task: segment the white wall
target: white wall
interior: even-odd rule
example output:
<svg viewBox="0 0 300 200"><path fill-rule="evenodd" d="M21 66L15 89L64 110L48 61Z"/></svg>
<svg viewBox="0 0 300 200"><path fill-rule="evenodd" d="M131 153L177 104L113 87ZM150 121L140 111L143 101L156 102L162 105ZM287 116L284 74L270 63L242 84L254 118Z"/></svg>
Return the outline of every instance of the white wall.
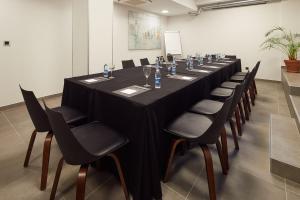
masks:
<svg viewBox="0 0 300 200"><path fill-rule="evenodd" d="M0 102L0 106L3 106L23 101L18 86L19 82L26 89L34 90L37 96L43 96L62 92L63 83L63 79L72 75L72 4L71 0L0 0L0 9L0 89L1 93ZM11 40L11 47L3 47L3 40Z"/></svg>
<svg viewBox="0 0 300 200"><path fill-rule="evenodd" d="M89 14L88 1L86 0L72 0L73 4L72 6L73 36L73 40L72 38L73 44L73 76L77 76L84 75L88 74L89 64L89 19L88 12Z"/></svg>
<svg viewBox="0 0 300 200"><path fill-rule="evenodd" d="M182 44L184 54L195 54L196 52L207 53L218 53L235 54L242 59L242 65L252 68L258 60L262 61L261 67L257 75L259 78L275 80L280 80L280 54L275 51L261 51L260 46L264 39L264 34L271 28L280 24L281 3L273 3L271 4L245 7L202 12L198 17L186 16L170 17L168 20L168 30L181 30Z"/></svg>
<svg viewBox="0 0 300 200"><path fill-rule="evenodd" d="M299 12L300 5L300 1L298 0L290 0L286 1L283 1L282 4L282 19L281 24L289 30L293 31L294 32L300 33L300 10ZM298 60L300 57L300 51L298 54Z"/></svg>
<svg viewBox="0 0 300 200"><path fill-rule="evenodd" d="M144 12L144 11L139 10L129 7L115 3L114 6L114 12L113 45L113 58L116 68L122 68L121 60L126 60L133 59L136 66L140 65L140 59L147 57L151 63L154 63L156 57L164 54L164 41L162 36L161 49L151 50L128 50L128 10L133 10L137 11ZM161 22L162 32L166 29L167 18L163 16L161 18Z"/></svg>
<svg viewBox="0 0 300 200"><path fill-rule="evenodd" d="M112 63L113 33L112 35L113 29L112 31L113 25L112 26L113 16L113 0L89 0L89 74L98 73L103 71L104 64L108 64Z"/></svg>

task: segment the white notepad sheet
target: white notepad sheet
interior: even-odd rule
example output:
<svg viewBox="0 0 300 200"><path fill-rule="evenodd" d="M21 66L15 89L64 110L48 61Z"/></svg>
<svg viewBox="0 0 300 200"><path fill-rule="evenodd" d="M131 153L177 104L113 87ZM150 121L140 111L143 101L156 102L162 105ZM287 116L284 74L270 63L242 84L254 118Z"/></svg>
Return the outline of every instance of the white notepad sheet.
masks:
<svg viewBox="0 0 300 200"><path fill-rule="evenodd" d="M122 91L119 91L125 94L132 94L137 92L137 90L131 89L127 88L129 89L120 90Z"/></svg>

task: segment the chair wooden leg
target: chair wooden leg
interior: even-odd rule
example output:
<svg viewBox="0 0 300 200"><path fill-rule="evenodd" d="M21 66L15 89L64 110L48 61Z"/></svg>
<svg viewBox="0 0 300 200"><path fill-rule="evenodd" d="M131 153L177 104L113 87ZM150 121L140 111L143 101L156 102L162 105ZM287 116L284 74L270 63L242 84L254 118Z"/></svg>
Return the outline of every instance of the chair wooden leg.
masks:
<svg viewBox="0 0 300 200"><path fill-rule="evenodd" d="M50 198L50 200L54 200L55 198L56 193L58 184L60 177L60 176L62 169L64 161L64 160L65 159L61 158L57 167L56 173L52 188Z"/></svg>
<svg viewBox="0 0 300 200"><path fill-rule="evenodd" d="M183 139L174 139L172 142L170 154L168 161L166 170L165 175L163 181L163 182L167 182L169 178L171 167L172 161L173 161L176 149L179 144L185 142L185 140Z"/></svg>
<svg viewBox="0 0 300 200"><path fill-rule="evenodd" d="M255 94L258 94L256 84L256 82L254 78L253 83Z"/></svg>
<svg viewBox="0 0 300 200"><path fill-rule="evenodd" d="M255 94L254 96L252 85L249 89L249 93L251 102L254 107L255 105Z"/></svg>
<svg viewBox="0 0 300 200"><path fill-rule="evenodd" d="M208 147L205 145L206 146L201 146L201 148L203 152L205 160L206 168L207 177L208 185L210 200L216 200L216 195L215 182L214 177L213 164L211 154Z"/></svg>
<svg viewBox="0 0 300 200"><path fill-rule="evenodd" d="M223 158L227 168L228 171L229 169L228 153L227 140L227 135L225 127L223 125L223 128L221 130L221 138L222 150Z"/></svg>
<svg viewBox="0 0 300 200"><path fill-rule="evenodd" d="M46 189L48 173L49 162L50 154L51 144L53 136L53 133L50 131L47 135L44 142L43 153L42 170L41 179L41 183L40 188L41 190L45 190Z"/></svg>
<svg viewBox="0 0 300 200"><path fill-rule="evenodd" d="M34 130L31 136L27 151L24 163L24 167L28 167L28 165L30 158L33 147L37 132L35 131L37 130Z"/></svg>
<svg viewBox="0 0 300 200"><path fill-rule="evenodd" d="M251 112L251 109L249 97L248 91L245 92L245 96L247 107L250 115Z"/></svg>
<svg viewBox="0 0 300 200"><path fill-rule="evenodd" d="M239 150L239 147L237 135L235 127L235 124L233 120L231 119L229 119L230 126L231 128L234 141L236 151L237 150Z"/></svg>
<svg viewBox="0 0 300 200"><path fill-rule="evenodd" d="M256 94L254 85L254 81L253 81L251 86L254 99L255 101L256 97Z"/></svg>
<svg viewBox="0 0 300 200"><path fill-rule="evenodd" d="M244 110L245 112L245 118L248 122L249 120L249 113L247 104L245 96L243 95L242 97Z"/></svg>
<svg viewBox="0 0 300 200"><path fill-rule="evenodd" d="M238 105L240 113L241 119L242 119L242 123L245 124L245 116L241 102L239 101Z"/></svg>
<svg viewBox="0 0 300 200"><path fill-rule="evenodd" d="M238 132L239 136L242 136L242 128L240 116L240 112L238 107L236 107L236 109L234 113L235 113L235 115L237 127Z"/></svg>
<svg viewBox="0 0 300 200"><path fill-rule="evenodd" d="M76 200L84 200L85 196L85 191L86 181L88 169L88 165L81 165L78 175L77 179L76 194Z"/></svg>
<svg viewBox="0 0 300 200"><path fill-rule="evenodd" d="M217 149L219 158L220 160L221 165L222 169L222 173L225 175L227 175L227 168L222 155L222 147L220 141L218 140L216 144Z"/></svg>
<svg viewBox="0 0 300 200"><path fill-rule="evenodd" d="M120 179L121 184L125 197L126 200L127 200L131 199L129 198L129 194L127 188L124 176L120 162L118 158L115 154L112 153L107 156L109 156L113 159L117 167L118 172Z"/></svg>

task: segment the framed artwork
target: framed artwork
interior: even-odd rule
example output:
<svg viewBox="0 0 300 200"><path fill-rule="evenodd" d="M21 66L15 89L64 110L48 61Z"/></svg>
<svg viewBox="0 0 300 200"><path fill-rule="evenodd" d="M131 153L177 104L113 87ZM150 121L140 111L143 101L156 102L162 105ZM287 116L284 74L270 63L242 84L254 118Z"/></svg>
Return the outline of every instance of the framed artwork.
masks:
<svg viewBox="0 0 300 200"><path fill-rule="evenodd" d="M156 15L148 13L141 12L129 11L128 14L128 46L129 50L158 49L162 48L161 47L161 30L160 17Z"/></svg>

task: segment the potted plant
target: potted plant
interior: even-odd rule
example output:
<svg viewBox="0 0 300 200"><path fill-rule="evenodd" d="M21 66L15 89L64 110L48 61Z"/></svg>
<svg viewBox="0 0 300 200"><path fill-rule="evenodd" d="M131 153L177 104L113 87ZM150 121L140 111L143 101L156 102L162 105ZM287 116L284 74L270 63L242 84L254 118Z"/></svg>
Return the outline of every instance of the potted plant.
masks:
<svg viewBox="0 0 300 200"><path fill-rule="evenodd" d="M266 39L261 45L263 49L275 49L279 50L283 53L288 56L288 60L284 60L287 70L287 72L300 72L300 60L297 60L297 55L300 49L300 34L286 31L284 28L280 27L276 27L268 31L265 35Z"/></svg>

